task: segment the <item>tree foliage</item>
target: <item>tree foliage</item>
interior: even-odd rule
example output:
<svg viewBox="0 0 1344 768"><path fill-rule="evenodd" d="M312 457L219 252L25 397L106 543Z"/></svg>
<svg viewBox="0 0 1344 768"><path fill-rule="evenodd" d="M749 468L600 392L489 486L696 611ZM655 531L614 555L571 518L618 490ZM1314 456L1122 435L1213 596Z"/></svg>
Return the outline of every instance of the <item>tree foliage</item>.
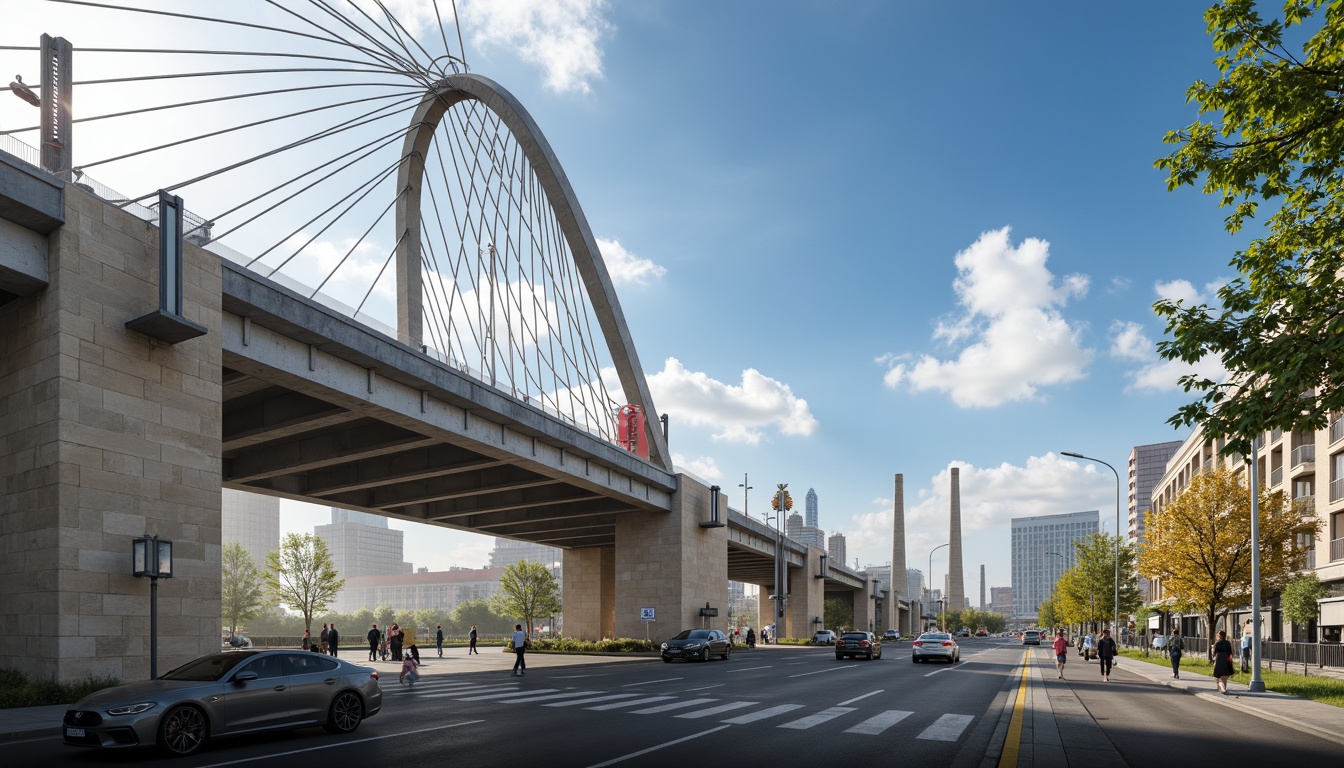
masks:
<svg viewBox="0 0 1344 768"><path fill-rule="evenodd" d="M1229 611L1250 601L1252 545L1250 529L1250 492L1241 477L1222 467L1196 474L1187 488L1175 499L1158 510L1149 512L1146 519L1146 544L1139 557L1139 571L1144 577L1160 580L1162 591L1181 612L1198 612L1205 617L1210 632ZM1298 547L1296 542L1315 535L1321 524L1306 506L1287 502L1282 492L1261 489L1259 504L1260 575L1263 595L1285 588L1291 575L1305 565L1306 550Z"/></svg>
<svg viewBox="0 0 1344 768"><path fill-rule="evenodd" d="M513 630L508 618L495 613L490 604L484 600L469 600L461 603L455 608L451 617L452 624L460 634L467 634L472 626L476 626L479 633L492 634L500 634Z"/></svg>
<svg viewBox="0 0 1344 768"><path fill-rule="evenodd" d="M246 549L239 542L229 542L221 547L221 588L222 617L231 635L235 635L239 627L260 614L267 605L266 583L260 570Z"/></svg>
<svg viewBox="0 0 1344 768"><path fill-rule="evenodd" d="M1222 307L1188 306L1165 299L1154 306L1171 338L1158 344L1162 358L1194 363L1209 355L1218 358L1231 375L1224 382L1193 373L1180 379L1186 390L1202 393L1196 402L1183 406L1169 421L1176 426L1201 424L1210 438L1228 438L1228 451L1248 453L1250 436L1274 427L1290 431L1316 431L1325 425L1329 414L1344 409L1344 366L1337 365L1344 346L1344 276L1338 265L1344 249L1344 5L1334 0L1286 0L1282 18L1263 18L1252 0L1223 0L1205 12L1221 78L1212 84L1197 80L1187 91L1187 101L1197 103L1201 118L1185 129L1168 133L1163 140L1178 149L1156 162L1171 189L1202 182L1202 190L1231 209L1224 226L1235 234L1257 215L1262 204L1278 206L1265 224L1265 234L1234 255L1231 263L1241 274L1217 292Z"/></svg>
<svg viewBox="0 0 1344 768"><path fill-rule="evenodd" d="M1283 590L1280 600L1284 617L1296 625L1304 628L1318 617L1319 607L1318 601L1328 595L1328 591L1315 573L1301 573L1292 578Z"/></svg>
<svg viewBox="0 0 1344 768"><path fill-rule="evenodd" d="M1086 625L1094 631L1115 615L1117 537L1102 533L1095 533L1075 543L1075 565L1063 573L1056 585L1053 608L1064 623ZM1135 574L1135 551L1128 542L1121 541L1119 548L1120 597L1119 614L1125 618L1142 603L1142 597Z"/></svg>
<svg viewBox="0 0 1344 768"><path fill-rule="evenodd" d="M853 627L853 613L851 601L839 598L827 598L824 602L824 627L836 630Z"/></svg>
<svg viewBox="0 0 1344 768"><path fill-rule="evenodd" d="M303 615L305 630L311 631L314 615L327 609L346 581L339 578L324 540L311 533L303 534L291 533L285 535L278 550L267 555L267 570L264 576L271 595L279 602Z"/></svg>
<svg viewBox="0 0 1344 768"><path fill-rule="evenodd" d="M493 611L499 615L521 618L528 631L532 631L534 618L560 613L561 607L560 588L549 567L524 560L505 567L500 580L500 589L491 599L490 605Z"/></svg>

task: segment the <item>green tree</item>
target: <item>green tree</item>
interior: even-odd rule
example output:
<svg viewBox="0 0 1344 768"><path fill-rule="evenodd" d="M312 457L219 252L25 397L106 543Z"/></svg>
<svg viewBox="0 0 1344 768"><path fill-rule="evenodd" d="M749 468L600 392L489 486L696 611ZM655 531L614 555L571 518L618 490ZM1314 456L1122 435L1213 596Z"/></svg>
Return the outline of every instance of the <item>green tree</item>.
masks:
<svg viewBox="0 0 1344 768"><path fill-rule="evenodd" d="M346 581L339 578L324 540L311 533L303 534L289 533L283 538L279 549L267 555L267 571L264 576L271 595L279 602L303 615L305 631L311 631L314 615L326 610Z"/></svg>
<svg viewBox="0 0 1344 768"><path fill-rule="evenodd" d="M1098 625L1114 617L1117 537L1102 533L1096 533L1075 542L1075 566L1062 574L1056 593L1062 596L1059 606L1068 623L1088 624L1091 630L1098 630ZM1135 550L1126 541L1119 545L1120 598L1119 613L1124 619L1141 604L1142 600L1135 573Z"/></svg>
<svg viewBox="0 0 1344 768"><path fill-rule="evenodd" d="M489 602L482 600L467 600L457 605L452 614L452 623L464 634L470 631L472 626L476 626L479 633L496 635L504 633L512 629L506 617L502 617L494 611Z"/></svg>
<svg viewBox="0 0 1344 768"><path fill-rule="evenodd" d="M549 567L524 560L505 567L500 580L500 589L491 599L491 608L499 615L521 618L528 632L532 631L534 618L559 613L561 608L560 588Z"/></svg>
<svg viewBox="0 0 1344 768"><path fill-rule="evenodd" d="M834 629L838 631L842 628L853 628L853 611L850 601L839 598L829 598L824 600L823 611L824 628Z"/></svg>
<svg viewBox="0 0 1344 768"><path fill-rule="evenodd" d="M1197 104L1201 118L1185 129L1168 133L1164 141L1178 148L1155 165L1166 172L1169 190L1202 182L1202 191L1232 210L1224 221L1228 233L1236 233L1265 206L1277 206L1265 225L1265 234L1234 255L1231 263L1241 275L1218 291L1221 308L1164 301L1154 306L1172 337L1158 344L1161 357L1191 363L1215 356L1232 375L1225 380L1190 373L1180 379L1186 390L1202 393L1197 401L1181 407L1169 421L1176 426L1202 424L1207 438L1228 438L1227 452L1249 453L1249 437L1276 426L1290 432L1322 429L1330 413L1344 410L1344 370L1338 364L1344 329L1344 271L1339 270L1339 256L1344 250L1344 9L1336 0L1285 0L1282 18L1263 18L1253 0L1222 0L1204 13L1221 77L1215 82L1196 81L1187 91L1187 101Z"/></svg>
<svg viewBox="0 0 1344 768"><path fill-rule="evenodd" d="M1210 633L1231 609L1249 603L1251 582L1250 491L1239 476L1221 467L1196 474L1187 488L1171 502L1147 514L1145 526L1147 542L1139 557L1139 572L1148 579L1158 579L1165 595L1173 600L1177 611L1202 613ZM1297 541L1315 537L1321 524L1306 506L1287 503L1282 492L1262 488L1259 503L1259 537L1261 589L1267 594L1284 588L1292 574L1303 569L1307 550L1297 547Z"/></svg>
<svg viewBox="0 0 1344 768"><path fill-rule="evenodd" d="M1308 572L1293 577L1284 588L1280 600L1284 617L1299 627L1306 627L1318 617L1319 606L1318 601L1328 595L1328 590L1320 581L1316 574Z"/></svg>
<svg viewBox="0 0 1344 768"><path fill-rule="evenodd" d="M385 605L378 605L374 611L375 621L378 625L384 629L394 623L396 614L392 607Z"/></svg>
<svg viewBox="0 0 1344 768"><path fill-rule="evenodd" d="M1038 626L1044 628L1049 628L1061 626L1065 622L1058 610L1056 596L1052 596L1039 604L1038 609Z"/></svg>
<svg viewBox="0 0 1344 768"><path fill-rule="evenodd" d="M246 549L236 541L222 545L221 552L221 599L223 620L228 625L231 636L236 634L239 626L258 616L267 606L266 582L261 572Z"/></svg>

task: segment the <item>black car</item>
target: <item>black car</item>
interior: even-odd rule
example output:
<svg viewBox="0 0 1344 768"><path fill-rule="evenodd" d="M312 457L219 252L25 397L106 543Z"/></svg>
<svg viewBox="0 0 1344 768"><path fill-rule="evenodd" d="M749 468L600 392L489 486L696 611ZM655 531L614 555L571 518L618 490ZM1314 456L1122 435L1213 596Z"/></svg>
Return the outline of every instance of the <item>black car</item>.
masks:
<svg viewBox="0 0 1344 768"><path fill-rule="evenodd" d="M873 633L860 631L844 632L836 642L835 647L836 660L841 660L847 657L853 657L862 656L869 660L881 658L881 643Z"/></svg>
<svg viewBox="0 0 1344 768"><path fill-rule="evenodd" d="M664 662L670 662L674 659L709 661L711 656L719 656L725 660L730 658L732 646L725 634L715 629L690 629L681 632L661 645L661 657Z"/></svg>

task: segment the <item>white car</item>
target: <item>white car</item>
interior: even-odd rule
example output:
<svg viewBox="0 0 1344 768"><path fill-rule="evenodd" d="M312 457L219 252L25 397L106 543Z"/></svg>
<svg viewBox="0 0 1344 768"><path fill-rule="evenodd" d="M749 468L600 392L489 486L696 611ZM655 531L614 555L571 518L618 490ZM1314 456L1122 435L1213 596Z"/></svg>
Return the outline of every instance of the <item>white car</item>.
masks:
<svg viewBox="0 0 1344 768"><path fill-rule="evenodd" d="M826 645L834 645L837 637L835 632L830 630L819 630L815 633L813 641L815 644Z"/></svg>

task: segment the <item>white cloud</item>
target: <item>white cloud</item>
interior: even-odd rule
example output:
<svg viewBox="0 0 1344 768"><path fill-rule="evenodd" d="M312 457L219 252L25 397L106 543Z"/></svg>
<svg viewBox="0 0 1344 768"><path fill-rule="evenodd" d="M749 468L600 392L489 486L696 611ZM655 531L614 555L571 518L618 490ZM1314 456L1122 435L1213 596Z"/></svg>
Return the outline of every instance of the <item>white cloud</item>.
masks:
<svg viewBox="0 0 1344 768"><path fill-rule="evenodd" d="M1208 283L1201 289L1195 287L1189 280L1179 279L1165 282L1159 281L1155 283L1154 289L1159 299L1167 300L1182 304L1187 307L1193 307L1205 304L1215 307L1219 305L1217 293L1228 281L1225 277Z"/></svg>
<svg viewBox="0 0 1344 768"><path fill-rule="evenodd" d="M611 25L604 16L606 0L470 0L459 5L464 31L469 33L473 43L482 47L494 45L516 50L523 60L539 65L546 71L546 86L556 92L576 91L586 94L590 89L590 80L602 77L602 53L598 42Z"/></svg>
<svg viewBox="0 0 1344 768"><path fill-rule="evenodd" d="M1134 322L1123 322L1117 321L1111 325L1111 342L1110 355L1115 358L1133 361L1144 362L1152 360L1154 356L1154 344L1144 333L1141 325Z"/></svg>
<svg viewBox="0 0 1344 768"><path fill-rule="evenodd" d="M440 13L445 25L452 25L452 3L440 3L437 15L432 0L381 0L382 4L404 28L419 39L427 30L436 30ZM351 0L352 4L358 5L383 28L391 29L382 10L374 0ZM365 20L356 12L350 12L345 15L353 21L360 22ZM421 44L431 47L439 35L434 31L430 41L421 40ZM328 18L318 17L323 24L328 23Z"/></svg>
<svg viewBox="0 0 1344 768"><path fill-rule="evenodd" d="M878 362L889 366L883 382L892 389L907 381L913 391L934 390L948 393L960 407L992 407L1009 401L1037 399L1039 388L1082 379L1094 352L1082 346L1080 330L1069 323L1058 310L1072 297L1085 295L1089 284L1087 276L1075 274L1058 279L1046 267L1049 243L1030 237L1014 248L1009 239L1009 227L983 234L971 247L956 254L955 262L960 274L954 284L963 313L940 322L933 337L951 344L970 340L955 359L943 361L925 353L912 363L907 356L883 355Z"/></svg>
<svg viewBox="0 0 1344 768"><path fill-rule="evenodd" d="M1149 363L1138 370L1130 373L1131 383L1127 389L1131 390L1153 392L1175 392L1184 390L1179 383L1180 377L1193 373L1201 377L1219 381L1224 381L1229 373L1217 358L1206 357L1194 366L1178 360L1160 360Z"/></svg>
<svg viewBox="0 0 1344 768"><path fill-rule="evenodd" d="M1155 344L1144 334L1139 323L1117 321L1111 325L1112 343L1110 353L1112 357L1143 364L1138 368L1127 373L1131 381L1125 390L1156 393L1184 391L1178 381L1183 375L1193 374L1219 382L1227 378L1228 372L1219 359L1207 356L1197 364L1191 365L1179 360L1164 360L1158 356ZM1180 303L1187 307L1203 305L1218 306L1217 292L1227 281L1222 279L1209 282L1201 290L1183 278L1166 282L1157 282L1153 288L1159 298Z"/></svg>
<svg viewBox="0 0 1344 768"><path fill-rule="evenodd" d="M674 467L679 471L687 472L703 480L716 481L722 478L722 473L713 457L703 456L692 459L688 459L679 453L673 452L672 456Z"/></svg>
<svg viewBox="0 0 1344 768"><path fill-rule="evenodd" d="M670 414L675 423L717 428L714 439L758 445L768 427L772 427L786 435L811 435L819 426L805 400L795 396L788 385L765 376L753 369L743 371L741 385L724 384L701 372L688 371L676 358L667 358L663 370L648 377L648 382L654 401L661 412Z"/></svg>
<svg viewBox="0 0 1344 768"><path fill-rule="evenodd" d="M662 278L666 273L666 268L651 261L637 256L623 247L618 241L599 238L597 240L601 255L616 286L627 285L646 286L650 279Z"/></svg>

